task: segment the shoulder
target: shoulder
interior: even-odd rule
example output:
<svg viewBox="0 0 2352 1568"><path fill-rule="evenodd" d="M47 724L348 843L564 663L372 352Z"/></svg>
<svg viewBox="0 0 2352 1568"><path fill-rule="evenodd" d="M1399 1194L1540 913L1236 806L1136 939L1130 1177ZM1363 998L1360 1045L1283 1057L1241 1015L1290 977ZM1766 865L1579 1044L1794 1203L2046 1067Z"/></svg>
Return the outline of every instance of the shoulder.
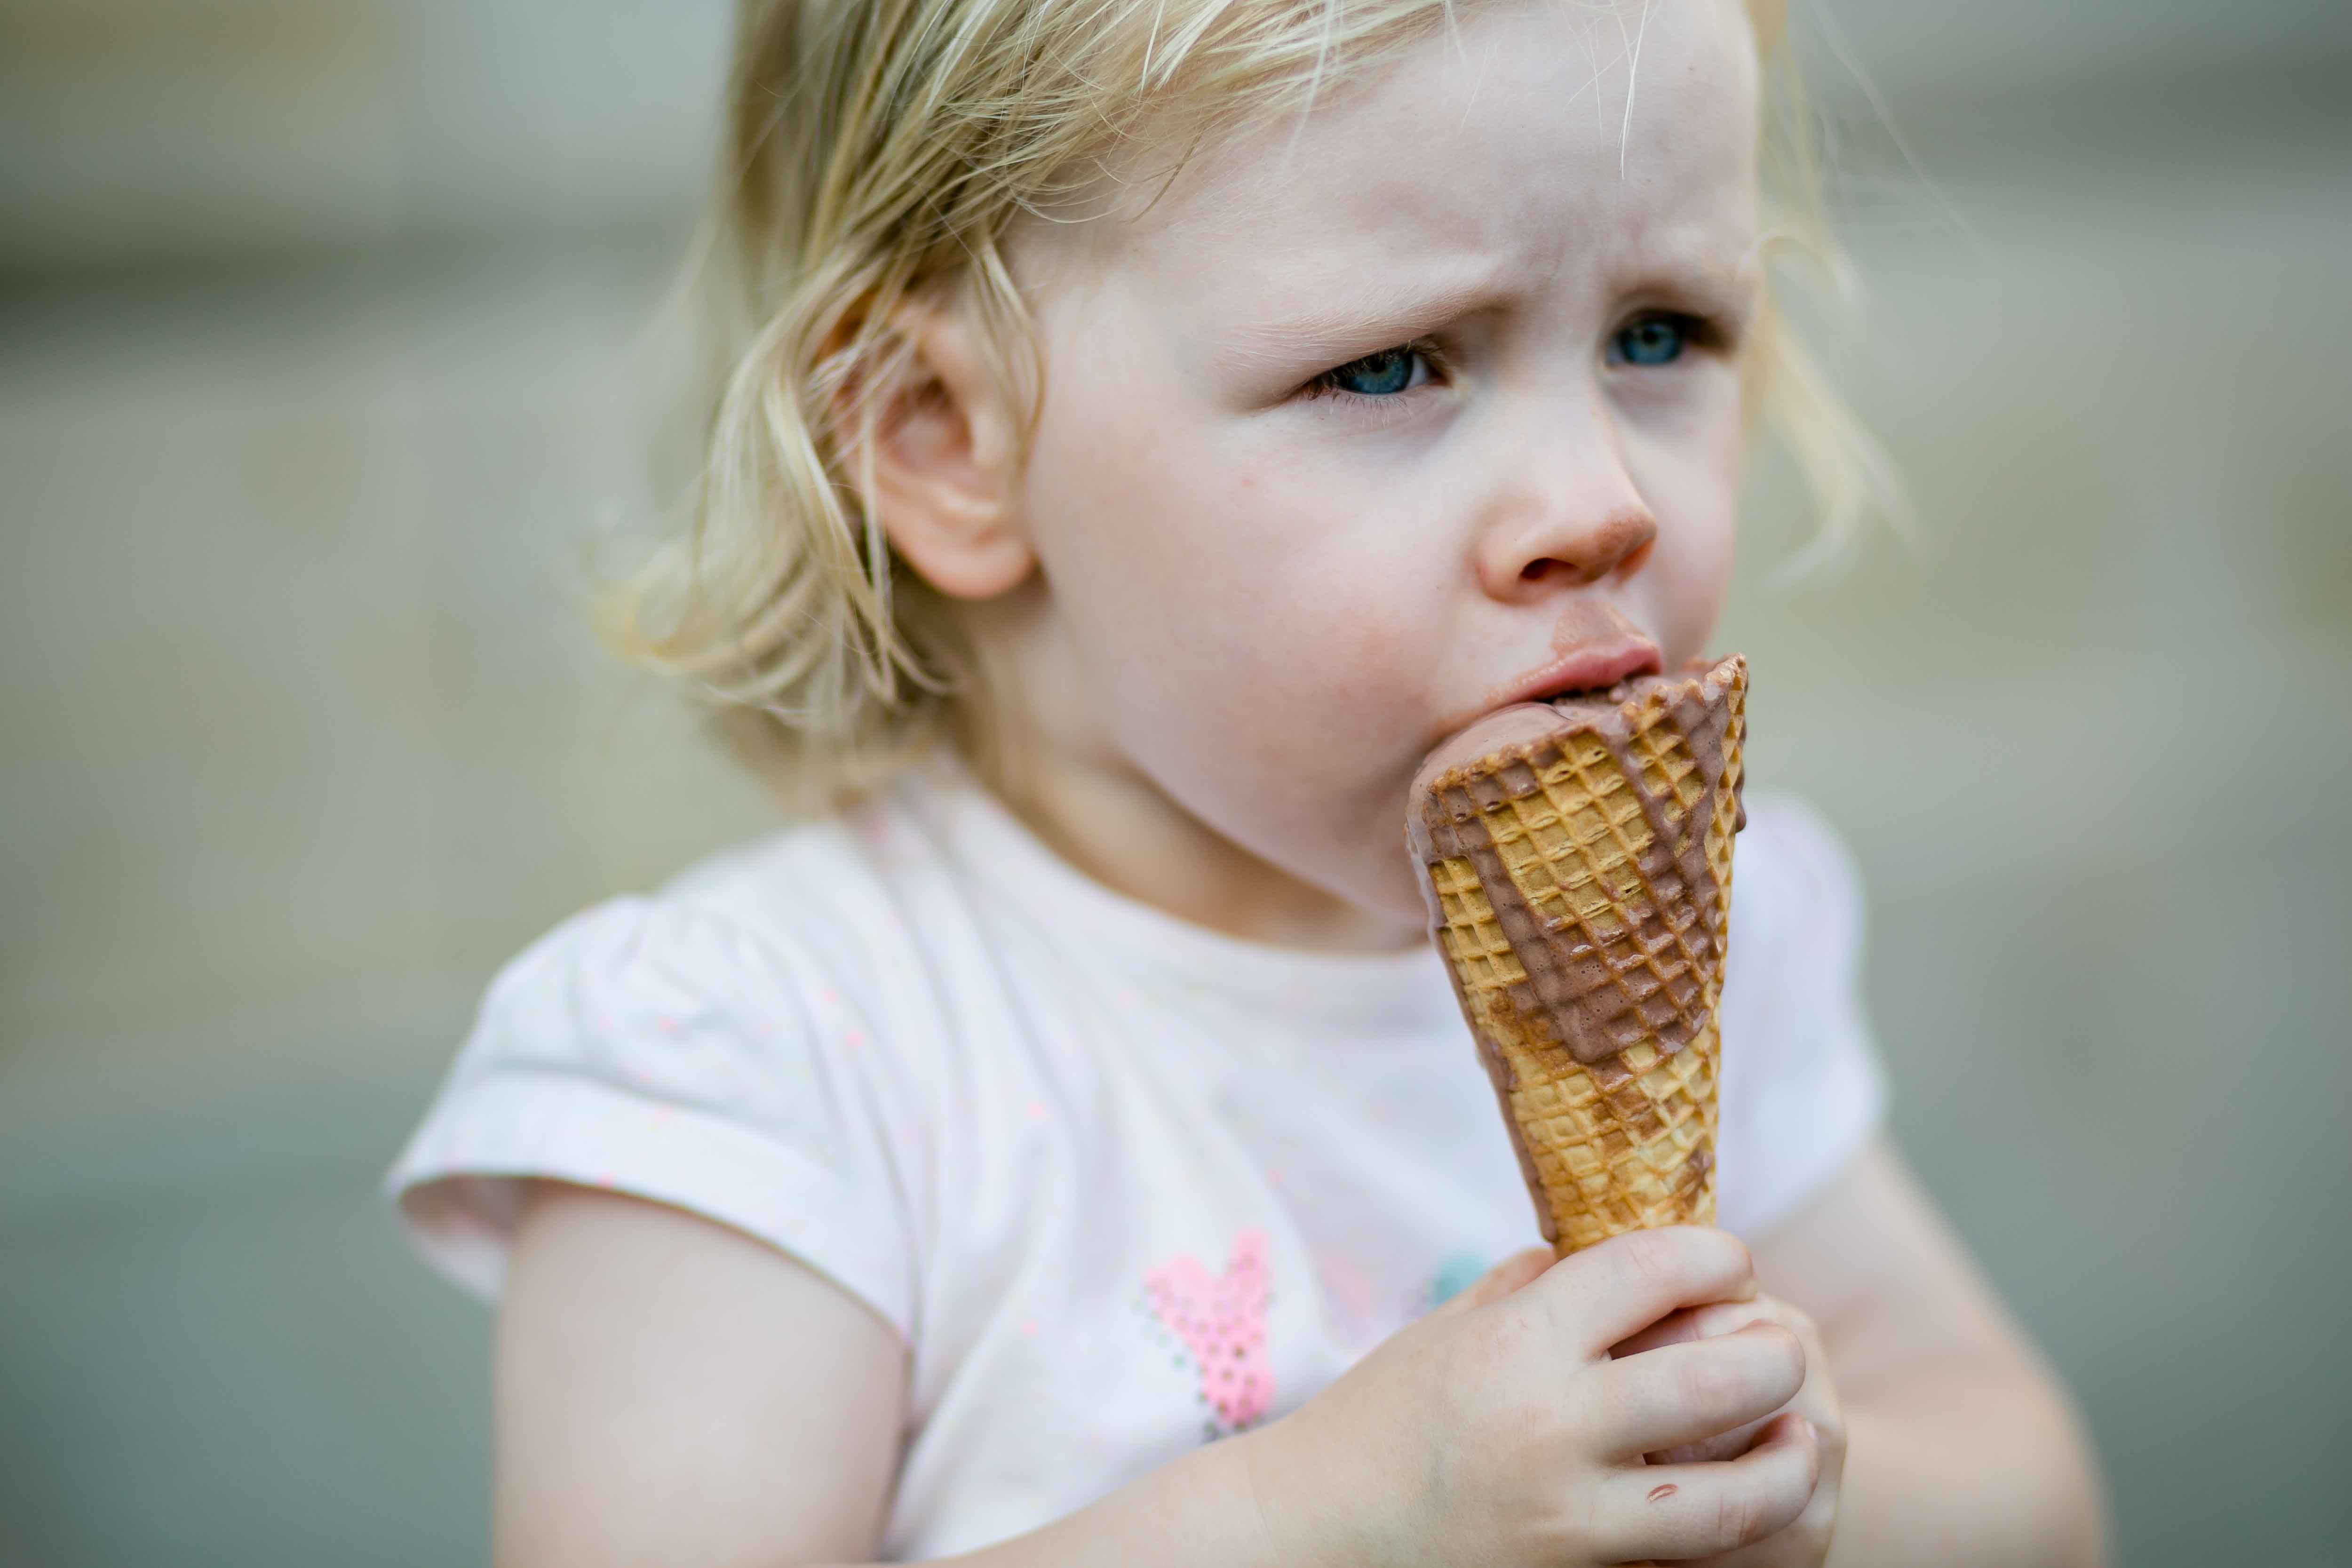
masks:
<svg viewBox="0 0 2352 1568"><path fill-rule="evenodd" d="M536 940L502 970L489 989L492 1005L577 987L629 995L640 1002L773 1002L780 991L793 991L801 1001L858 1003L889 994L945 926L956 926L967 898L946 847L917 799L903 789L711 854L650 892L616 896L581 910Z"/></svg>
<svg viewBox="0 0 2352 1568"><path fill-rule="evenodd" d="M1767 793L1748 802L1748 824L1738 837L1733 862L1731 933L1726 984L1735 992L1753 992L1767 976L1783 984L1801 975L1848 976L1858 964L1865 925L1863 884L1853 857L1837 833L1813 807L1794 796Z"/></svg>
<svg viewBox="0 0 2352 1568"><path fill-rule="evenodd" d="M824 862L823 827L803 827L712 857L656 892L618 894L581 910L536 938L497 973L484 1000L483 1023L523 1026L542 1034L560 1019L592 1032L611 1032L642 1023L653 1032L674 1033L685 1019L729 1001L758 1006L772 1003L778 990L814 990L830 969L821 918L783 889L806 884L811 861Z"/></svg>
<svg viewBox="0 0 2352 1568"><path fill-rule="evenodd" d="M1822 1019L1857 1016L1864 912L1861 880L1852 857L1833 829L1811 806L1791 796L1767 794L1749 802L1748 824L1736 843L1724 1000L1727 1032L1759 1046L1782 1035L1817 1042Z"/></svg>
<svg viewBox="0 0 2352 1568"><path fill-rule="evenodd" d="M953 1048L920 984L907 980L920 937L879 935L919 899L927 855L911 842L886 853L863 841L855 814L802 825L708 858L654 892L617 897L580 910L530 944L495 977L457 1058L385 1184L427 1255L470 1286L495 1291L520 1207L520 1178L538 1176L616 1191L692 1211L792 1251L848 1286L904 1331L913 1321L913 1256L928 1214L921 1173L905 1159L910 1126L937 1121L927 1097L939 1053Z"/></svg>
<svg viewBox="0 0 2352 1568"><path fill-rule="evenodd" d="M1770 921L1799 916L1860 920L1862 902L1861 880L1851 854L1839 835L1811 805L1792 795L1767 792L1748 800L1748 823L1737 839L1733 877L1734 921L1738 922L1746 903L1755 904L1759 917Z"/></svg>
<svg viewBox="0 0 2352 1568"><path fill-rule="evenodd" d="M1810 805L1784 795L1754 798L1735 854L1730 936L1721 1007L1723 1058L1719 1201L1724 1225L1751 1237L1765 1235L1859 1155L1883 1121L1888 1091L1861 996L1862 885L1852 858L1832 828Z"/></svg>

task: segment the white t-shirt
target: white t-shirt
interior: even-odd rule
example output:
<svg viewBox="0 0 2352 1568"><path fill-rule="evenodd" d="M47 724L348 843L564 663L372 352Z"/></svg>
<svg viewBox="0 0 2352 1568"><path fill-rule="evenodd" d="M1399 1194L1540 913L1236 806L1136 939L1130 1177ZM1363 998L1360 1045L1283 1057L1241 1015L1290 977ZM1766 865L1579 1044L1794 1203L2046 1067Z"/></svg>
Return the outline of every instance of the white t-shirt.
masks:
<svg viewBox="0 0 2352 1568"><path fill-rule="evenodd" d="M977 1549L1069 1513L1202 1442L1279 1415L1323 1388L1377 1342L1539 1234L1495 1099L1433 947L1382 956L1277 950L1216 933L1110 892L1060 860L951 762L922 767L846 816L790 829L701 864L654 896L613 899L562 923L501 972L438 1099L385 1183L427 1258L465 1286L495 1297L524 1174L603 1186L690 1209L782 1248L870 1304L912 1347L905 1448L882 1551L897 1561ZM1855 996L1860 910L1853 871L1830 831L1794 802L1757 799L1737 848L1718 1152L1721 1223L1756 1238L1857 1155L1880 1122L1885 1089Z"/></svg>

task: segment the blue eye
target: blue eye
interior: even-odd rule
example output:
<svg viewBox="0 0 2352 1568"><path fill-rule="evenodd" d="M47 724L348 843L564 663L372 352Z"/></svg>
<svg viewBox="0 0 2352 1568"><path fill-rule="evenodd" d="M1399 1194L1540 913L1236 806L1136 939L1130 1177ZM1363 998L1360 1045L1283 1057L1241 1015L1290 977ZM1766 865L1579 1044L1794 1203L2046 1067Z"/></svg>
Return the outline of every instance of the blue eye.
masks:
<svg viewBox="0 0 2352 1568"><path fill-rule="evenodd" d="M1650 316L1637 321L1622 329L1610 342L1610 356L1612 362L1638 366L1656 366L1671 363L1681 357L1690 340L1685 322L1672 316Z"/></svg>
<svg viewBox="0 0 2352 1568"><path fill-rule="evenodd" d="M1339 391L1365 396L1383 397L1397 395L1421 384L1426 377L1416 374L1426 367L1427 358L1423 352L1409 345L1384 350L1326 373L1315 384L1318 390Z"/></svg>

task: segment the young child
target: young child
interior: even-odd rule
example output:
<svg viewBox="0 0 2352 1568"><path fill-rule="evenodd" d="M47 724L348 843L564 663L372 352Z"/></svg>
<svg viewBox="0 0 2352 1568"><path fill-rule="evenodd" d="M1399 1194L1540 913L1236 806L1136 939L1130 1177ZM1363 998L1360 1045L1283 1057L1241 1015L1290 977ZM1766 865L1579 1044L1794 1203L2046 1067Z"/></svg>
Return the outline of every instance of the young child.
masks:
<svg viewBox="0 0 2352 1568"><path fill-rule="evenodd" d="M1390 1565L2091 1563L2102 1552L2092 1465L2060 1392L1878 1136L1883 1088L1854 995L1859 904L1843 852L1802 807L1759 797L1739 846L1725 996L1719 1228L1623 1237L1553 1265L1438 956L1402 839L1407 782L1432 746L1492 708L1679 664L1706 647L1726 589L1748 421L1775 414L1831 429L1764 295L1759 160L1780 28L1762 0L791 0L750 10L738 40L728 218L753 316L716 424L700 521L617 621L646 659L690 679L777 787L828 804L800 825L565 922L509 967L390 1185L431 1258L499 1306L496 1543L502 1564L771 1565L959 1557L978 1565Z"/></svg>

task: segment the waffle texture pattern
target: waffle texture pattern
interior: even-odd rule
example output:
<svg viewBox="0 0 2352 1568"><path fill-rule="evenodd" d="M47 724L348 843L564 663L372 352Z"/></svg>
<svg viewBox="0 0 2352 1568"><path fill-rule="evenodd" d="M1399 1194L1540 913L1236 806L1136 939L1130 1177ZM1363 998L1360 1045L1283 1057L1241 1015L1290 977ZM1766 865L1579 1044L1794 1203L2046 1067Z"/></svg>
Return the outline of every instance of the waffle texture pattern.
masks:
<svg viewBox="0 0 2352 1568"><path fill-rule="evenodd" d="M1475 859L1459 854L1427 864L1439 919L1438 941L1507 1115L1544 1235L1561 1256L1631 1228L1715 1221L1714 1162L1719 1057L1717 1016L1724 968L1744 731L1745 662L1734 658L1706 675L1644 684L1604 727L1577 727L1508 749L1449 779L1453 800L1475 803L1485 837L1553 958L1532 964L1513 944ZM1691 736L1720 722L1720 770L1705 768ZM1660 841L1659 826L1685 844L1697 833L1705 867ZM1582 1021L1586 1049L1573 1050L1558 1021L1564 1014Z"/></svg>

